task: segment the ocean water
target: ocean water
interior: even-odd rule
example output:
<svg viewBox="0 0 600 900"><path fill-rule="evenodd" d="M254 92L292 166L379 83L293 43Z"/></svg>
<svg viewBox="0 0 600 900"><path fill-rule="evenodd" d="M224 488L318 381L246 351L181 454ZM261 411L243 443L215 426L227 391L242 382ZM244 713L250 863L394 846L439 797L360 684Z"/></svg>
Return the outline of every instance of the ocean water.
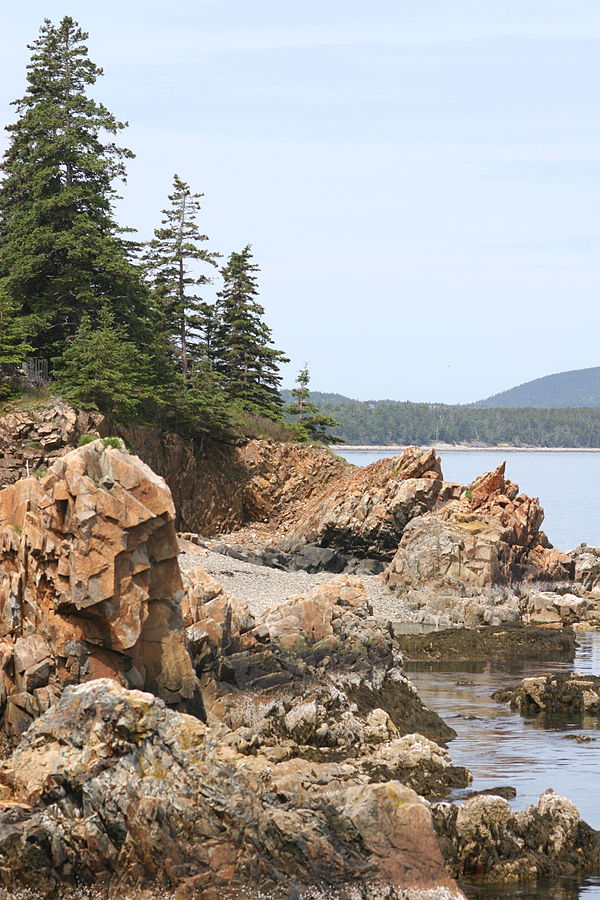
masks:
<svg viewBox="0 0 600 900"><path fill-rule="evenodd" d="M552 672L573 670L588 674L600 675L600 633L583 633L578 635L579 649L574 663L534 661L502 662L411 663L407 667L407 673L425 704L442 716L457 732L457 737L448 746L453 761L470 769L474 780L467 790L480 790L509 784L517 789L517 797L510 801L512 808L521 809L537 801L538 796L549 788L573 801L586 822L600 830L600 716L538 718L525 718L491 699L492 692L502 687L516 686L523 678ZM473 880L460 885L471 900L545 900L600 900L600 876L584 878L553 878L551 882L485 885ZM579 743L567 735L586 735L592 741ZM452 798L459 801L466 790L456 791Z"/></svg>
<svg viewBox="0 0 600 900"><path fill-rule="evenodd" d="M439 450L445 480L466 484L482 473L490 470L506 460L506 477L520 485L521 491L540 500L545 512L544 529L552 543L561 550L568 550L583 542L593 545L600 545L600 452L589 451ZM373 461L394 455L394 451L346 450L336 452L355 465L366 465Z"/></svg>
<svg viewBox="0 0 600 900"><path fill-rule="evenodd" d="M479 790L503 784L515 786L518 795L510 804L519 810L530 804L548 787L571 799L589 824L600 830L600 717L587 716L584 720L525 718L490 699L494 690L518 684L524 677L570 670L600 675L600 633L583 633L578 636L579 648L575 663L522 662L509 664L500 662L412 663L407 671L424 702L447 720L459 736L448 745L453 761L470 769L475 779L468 790ZM543 527L554 545L566 551L582 542L600 546L600 453L580 451L439 450L445 480L466 483L505 460L507 478L518 483L523 492L539 498L546 513ZM461 884L470 900L544 900L600 900L600 876L582 879L558 878L537 884L483 885L474 882ZM395 454L390 451L343 450L338 454L358 466ZM594 739L580 744L568 736L584 734Z"/></svg>

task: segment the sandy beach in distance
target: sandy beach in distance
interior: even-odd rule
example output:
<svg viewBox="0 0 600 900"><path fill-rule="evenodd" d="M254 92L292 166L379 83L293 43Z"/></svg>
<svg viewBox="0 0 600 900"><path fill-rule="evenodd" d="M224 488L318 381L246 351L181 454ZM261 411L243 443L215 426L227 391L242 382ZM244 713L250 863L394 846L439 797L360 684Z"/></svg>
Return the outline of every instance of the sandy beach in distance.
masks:
<svg viewBox="0 0 600 900"><path fill-rule="evenodd" d="M491 445L471 444L446 444L438 443L423 445L423 450L432 449L439 451L481 451L514 452L600 452L600 447L552 447L530 446ZM337 445L334 450L345 451L355 450L364 451L386 451L403 452L409 445Z"/></svg>

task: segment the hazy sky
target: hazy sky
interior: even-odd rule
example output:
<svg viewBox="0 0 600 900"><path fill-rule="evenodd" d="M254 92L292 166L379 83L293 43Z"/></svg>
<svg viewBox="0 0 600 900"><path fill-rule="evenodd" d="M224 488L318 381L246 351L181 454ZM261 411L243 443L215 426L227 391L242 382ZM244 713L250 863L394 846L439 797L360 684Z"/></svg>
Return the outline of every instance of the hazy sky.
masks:
<svg viewBox="0 0 600 900"><path fill-rule="evenodd" d="M228 253L250 242L261 269L261 296L277 345L292 357L284 379L290 387L299 367L308 360L313 387L358 397L467 402L551 372L599 365L600 249L600 3L596 0L225 0L73 0L69 2L0 0L0 118L7 123L15 116L9 102L23 93L28 43L36 37L42 19L73 15L90 34L90 57L106 69L93 94L130 125L120 139L138 155L131 165L118 218L147 238L158 223L174 171L205 195L202 224L213 248Z"/></svg>

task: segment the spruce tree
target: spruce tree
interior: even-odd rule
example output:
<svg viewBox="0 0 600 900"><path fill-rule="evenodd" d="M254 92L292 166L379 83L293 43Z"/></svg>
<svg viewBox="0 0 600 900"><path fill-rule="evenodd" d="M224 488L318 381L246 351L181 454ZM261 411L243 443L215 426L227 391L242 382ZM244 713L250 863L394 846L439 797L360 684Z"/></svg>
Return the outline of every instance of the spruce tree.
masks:
<svg viewBox="0 0 600 900"><path fill-rule="evenodd" d="M125 127L105 107L88 96L88 90L102 74L102 69L89 59L85 31L68 15L56 27L46 18L36 41L28 47L32 52L27 74L27 87L23 97L14 102L19 118L7 128L11 139L2 163L3 180L0 185L0 290L26 324L36 353L48 358L59 353L68 337L75 333L84 315L94 313L102 303L109 304L118 322L126 324L129 335L143 341L147 294L136 267L131 263L131 247L114 219L113 206L117 196L112 182L125 177L125 160L133 156L129 150L118 147L111 138Z"/></svg>
<svg viewBox="0 0 600 900"><path fill-rule="evenodd" d="M126 422L136 418L144 404L154 404L159 399L152 386L153 382L150 357L145 354L129 339L125 327L117 324L110 306L106 305L101 308L97 321L93 322L89 314L84 314L76 334L69 340L62 357L62 364L56 376L56 383L62 395L71 402L87 409L98 409L106 413L116 421Z"/></svg>
<svg viewBox="0 0 600 900"><path fill-rule="evenodd" d="M310 378L308 367L306 363L300 371L296 379L297 387L291 391L295 401L286 408L287 413L295 418L296 424L299 425L308 440L326 444L334 444L343 443L343 439L328 432L330 428L338 427L340 423L325 414L311 401L309 388Z"/></svg>
<svg viewBox="0 0 600 900"><path fill-rule="evenodd" d="M162 227L155 229L153 239L148 243L145 258L146 267L150 275L157 302L163 306L168 339L176 346L180 369L184 383L188 382L195 362L199 362L206 358L210 359L212 335L214 328L212 307L196 293L195 288L210 283L211 279L206 273L194 271L194 264L201 263L216 267L219 254L202 246L209 238L199 230L196 220L201 208L200 201L203 195L191 192L189 186L176 173L173 183L173 191L168 197L171 206L163 210Z"/></svg>
<svg viewBox="0 0 600 900"><path fill-rule="evenodd" d="M274 348L271 331L263 320L264 308L257 302L258 290L257 274L260 268L252 261L251 249L249 245L240 252L233 252L222 272L224 287L218 294L217 309L217 331L214 343L214 367L222 375L224 386L230 399L237 408L262 415L275 420L281 418L283 410L280 392L280 365L289 361L282 352Z"/></svg>

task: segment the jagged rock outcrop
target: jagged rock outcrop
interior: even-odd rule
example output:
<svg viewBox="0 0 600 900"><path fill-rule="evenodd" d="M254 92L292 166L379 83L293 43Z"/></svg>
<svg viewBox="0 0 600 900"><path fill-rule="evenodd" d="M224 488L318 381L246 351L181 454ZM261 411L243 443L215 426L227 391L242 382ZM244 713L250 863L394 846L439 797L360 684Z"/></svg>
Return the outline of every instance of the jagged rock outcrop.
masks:
<svg viewBox="0 0 600 900"><path fill-rule="evenodd" d="M456 877L475 875L490 881L532 880L546 876L597 873L600 867L600 833L582 821L579 812L571 801L549 790L540 796L537 804L522 811L514 812L504 798L491 795L476 796L456 806L445 803L436 804L433 808L434 823L448 870Z"/></svg>
<svg viewBox="0 0 600 900"><path fill-rule="evenodd" d="M60 399L54 398L51 402L41 403L26 409L19 409L0 417L0 487L13 483L31 473L46 469L54 459L76 446L79 439L83 434L96 434L103 437L108 433L107 424L101 414L76 410Z"/></svg>
<svg viewBox="0 0 600 900"><path fill-rule="evenodd" d="M554 549L540 530L544 514L538 500L519 493L518 486L504 478L505 463L495 470L479 477L455 499L439 504L435 511L413 518L406 526L396 554L385 574L388 585L397 591L426 586L462 591L466 587L483 588L525 579L548 581L570 581L574 574L574 566L569 556Z"/></svg>
<svg viewBox="0 0 600 900"><path fill-rule="evenodd" d="M495 692L492 697L499 702L505 703L523 715L535 715L541 713L567 713L572 716L600 715L600 676L586 675L573 672L565 674L558 673L553 675L526 678L516 689L503 689Z"/></svg>
<svg viewBox="0 0 600 900"><path fill-rule="evenodd" d="M305 508L290 530L283 545L284 550L293 551L308 543L340 550L352 556L388 559L394 553L408 521L432 508L439 497L442 484L440 460L434 451L410 447L400 457L381 460L365 467L352 469L347 477L335 482Z"/></svg>
<svg viewBox="0 0 600 900"><path fill-rule="evenodd" d="M109 675L130 686L149 689L173 704L192 702L197 684L186 649L180 603L183 594L172 498L165 482L135 456L97 440L59 458L43 477L27 477L0 492L0 706L4 711L3 725L9 733L20 733L55 701L66 685Z"/></svg>
<svg viewBox="0 0 600 900"><path fill-rule="evenodd" d="M196 446L177 435L142 426L127 429L126 436L134 450L157 472L165 478L173 494L180 530L210 534L228 532L254 522L270 521L275 527L294 520L306 504L322 494L329 484L346 481L354 467L324 448L263 440L251 440L235 444L209 443L201 455Z"/></svg>
<svg viewBox="0 0 600 900"><path fill-rule="evenodd" d="M111 680L103 679L67 689L58 703L33 724L10 759L0 765L0 876L11 888L26 887L53 898L61 886L93 884L115 896L130 888L178 889L178 898L192 897L209 891L221 897L255 894L284 898L294 896L359 897L363 900L456 900L463 896L443 867L427 803L399 782L370 784L334 767L296 760L280 763L238 753L223 741L222 729L207 727L195 718L170 710L152 694L126 690Z"/></svg>
<svg viewBox="0 0 600 900"><path fill-rule="evenodd" d="M207 442L203 452L192 442L174 433L147 426L133 426L118 430L133 450L156 472L165 478L173 494L179 530L212 534L240 528L248 523L270 521L277 525L295 518L295 510L316 497L331 483L348 479L353 467L324 448L262 440L251 440L237 443ZM28 408L23 408L0 418L0 487L12 483L31 472L46 468L57 457L75 448L81 435L90 433L105 436L111 433L110 425L101 414L79 411L57 397Z"/></svg>

